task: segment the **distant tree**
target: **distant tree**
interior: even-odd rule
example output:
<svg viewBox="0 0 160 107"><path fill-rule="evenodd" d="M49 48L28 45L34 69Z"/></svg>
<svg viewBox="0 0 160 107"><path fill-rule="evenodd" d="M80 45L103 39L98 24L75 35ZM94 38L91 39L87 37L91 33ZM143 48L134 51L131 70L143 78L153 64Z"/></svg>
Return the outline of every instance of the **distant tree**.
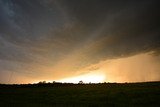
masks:
<svg viewBox="0 0 160 107"><path fill-rule="evenodd" d="M39 81L38 84L42 84L42 81Z"/></svg>
<svg viewBox="0 0 160 107"><path fill-rule="evenodd" d="M42 81L43 84L46 84L46 81Z"/></svg>
<svg viewBox="0 0 160 107"><path fill-rule="evenodd" d="M46 81L41 81L39 82L37 83L39 84L46 84Z"/></svg>
<svg viewBox="0 0 160 107"><path fill-rule="evenodd" d="M78 84L83 84L83 83L82 79L81 82L80 80Z"/></svg>

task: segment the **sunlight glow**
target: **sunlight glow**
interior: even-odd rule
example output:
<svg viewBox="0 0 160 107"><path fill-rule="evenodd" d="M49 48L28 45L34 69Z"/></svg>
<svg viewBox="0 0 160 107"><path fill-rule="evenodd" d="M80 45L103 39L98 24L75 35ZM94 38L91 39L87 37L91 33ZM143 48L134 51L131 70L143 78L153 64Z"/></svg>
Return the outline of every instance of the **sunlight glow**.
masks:
<svg viewBox="0 0 160 107"><path fill-rule="evenodd" d="M105 75L101 74L96 74L88 73L90 74L86 74L74 77L68 78L66 78L59 81L62 82L66 82L73 83L77 83L82 80L84 83L91 83L89 82L93 83L97 83L104 82L105 78Z"/></svg>

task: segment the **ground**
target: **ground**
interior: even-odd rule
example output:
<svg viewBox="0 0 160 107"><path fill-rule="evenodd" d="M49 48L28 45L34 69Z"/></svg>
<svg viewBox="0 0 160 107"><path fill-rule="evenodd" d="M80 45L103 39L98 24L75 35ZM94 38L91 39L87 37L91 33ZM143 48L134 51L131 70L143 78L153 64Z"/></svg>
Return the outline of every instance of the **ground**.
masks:
<svg viewBox="0 0 160 107"><path fill-rule="evenodd" d="M63 84L59 83L49 84L44 84L24 85L0 85L0 107L108 107L106 106L113 107L144 107L160 107L160 82L148 82L146 83L124 83L122 84L118 83L114 83L92 84Z"/></svg>

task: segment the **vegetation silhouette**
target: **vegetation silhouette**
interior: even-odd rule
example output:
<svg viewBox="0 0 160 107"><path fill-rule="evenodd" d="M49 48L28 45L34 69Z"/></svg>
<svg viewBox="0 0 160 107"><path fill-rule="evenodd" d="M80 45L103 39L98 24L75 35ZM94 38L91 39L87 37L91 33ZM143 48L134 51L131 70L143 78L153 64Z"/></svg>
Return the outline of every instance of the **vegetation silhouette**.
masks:
<svg viewBox="0 0 160 107"><path fill-rule="evenodd" d="M78 84L83 84L83 83L82 79L81 82L80 80Z"/></svg>
<svg viewBox="0 0 160 107"><path fill-rule="evenodd" d="M24 107L95 107L118 106L139 106L144 107L142 106L153 107L159 107L160 105L159 98L160 100L160 82L156 82L134 83L105 83L107 82L101 83L83 83L83 81L78 81L80 82L76 84L72 83L63 83L54 81L52 82L40 81L40 82L32 84L0 84L0 107L11 107L9 106Z"/></svg>

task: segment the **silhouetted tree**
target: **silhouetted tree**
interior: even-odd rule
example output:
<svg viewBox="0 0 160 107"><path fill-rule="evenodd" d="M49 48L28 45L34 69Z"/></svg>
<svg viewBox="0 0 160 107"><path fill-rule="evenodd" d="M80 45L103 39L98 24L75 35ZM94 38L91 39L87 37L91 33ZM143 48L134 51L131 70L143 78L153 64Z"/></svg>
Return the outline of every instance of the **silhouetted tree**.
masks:
<svg viewBox="0 0 160 107"><path fill-rule="evenodd" d="M37 84L46 84L46 81L41 81Z"/></svg>
<svg viewBox="0 0 160 107"><path fill-rule="evenodd" d="M81 82L80 80L78 84L83 84L83 83L82 79Z"/></svg>

